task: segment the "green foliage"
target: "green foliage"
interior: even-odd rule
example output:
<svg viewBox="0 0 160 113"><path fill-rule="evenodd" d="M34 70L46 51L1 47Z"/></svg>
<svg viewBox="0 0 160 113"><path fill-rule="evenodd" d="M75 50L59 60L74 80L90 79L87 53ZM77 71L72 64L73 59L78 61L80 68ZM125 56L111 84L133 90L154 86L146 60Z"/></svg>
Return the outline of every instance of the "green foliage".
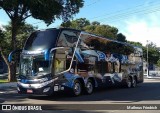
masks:
<svg viewBox="0 0 160 113"><path fill-rule="evenodd" d="M157 63L160 58L160 54L159 50L156 46L156 45L151 42L151 43L148 44L148 60L149 64L157 64ZM146 61L147 61L147 44L144 48L143 46L143 55Z"/></svg>
<svg viewBox="0 0 160 113"><path fill-rule="evenodd" d="M4 33L0 28L0 45L3 45L4 37Z"/></svg>
<svg viewBox="0 0 160 113"><path fill-rule="evenodd" d="M160 54L158 50L154 48L148 48L148 59L149 63L151 63L156 64L160 57Z"/></svg>
<svg viewBox="0 0 160 113"><path fill-rule="evenodd" d="M96 26L96 27L94 31L94 33L111 39L116 39L116 36L118 32L118 29L114 27L112 27L108 25L100 25ZM87 30L86 29L86 31L87 31Z"/></svg>
<svg viewBox="0 0 160 113"><path fill-rule="evenodd" d="M117 39L117 37L118 29L114 27L107 25L101 25L99 22L95 21L91 23L90 21L85 18L79 18L81 19L77 19L72 21L65 22L60 25L63 27L67 27L80 30L85 30L87 32L95 34L106 37L112 39ZM122 35L124 36L123 33Z"/></svg>
<svg viewBox="0 0 160 113"><path fill-rule="evenodd" d="M7 31L0 30L0 49L1 47L2 51L3 49L5 54L9 52L9 50L10 44L8 43L9 41L10 40L6 39L6 35L5 32Z"/></svg>
<svg viewBox="0 0 160 113"><path fill-rule="evenodd" d="M54 22L56 18L57 19L61 19L64 21L66 21L72 18L72 15L78 13L80 8L83 7L83 0L44 0L0 0L0 9L3 9L9 17L11 20L11 24L12 28L11 33L12 33L11 38L11 45L13 50L17 48L16 45L17 36L16 38L17 32L20 28L21 24L23 24L24 21L25 23L25 19L31 16L36 19L38 19L42 20L48 25Z"/></svg>
<svg viewBox="0 0 160 113"><path fill-rule="evenodd" d="M160 58L157 62L157 66L160 67Z"/></svg>
<svg viewBox="0 0 160 113"><path fill-rule="evenodd" d="M122 33L118 33L120 34L117 34L117 40L122 42L126 42L126 38Z"/></svg>
<svg viewBox="0 0 160 113"><path fill-rule="evenodd" d="M81 19L77 19L72 21L65 22L60 25L63 27L69 27L74 29L83 30L85 26L90 25L89 19L88 21L86 18L79 18Z"/></svg>
<svg viewBox="0 0 160 113"><path fill-rule="evenodd" d="M24 20L30 16L34 17L33 18L42 20L46 23L49 24L53 23L56 18L59 19L61 18L62 19L65 21L73 17L72 16L72 15L78 13L80 8L83 7L83 0L1 0L0 3L0 8L1 8L6 11L11 20L17 19L15 20L20 22L19 23Z"/></svg>
<svg viewBox="0 0 160 113"><path fill-rule="evenodd" d="M128 41L126 42L129 43L135 46L142 47L142 43L138 42Z"/></svg>
<svg viewBox="0 0 160 113"><path fill-rule="evenodd" d="M92 25L96 25L94 26L99 25L100 25L100 22L96 21L94 21L90 24Z"/></svg>
<svg viewBox="0 0 160 113"><path fill-rule="evenodd" d="M8 79L0 79L0 84L3 83L7 83L8 81Z"/></svg>
<svg viewBox="0 0 160 113"><path fill-rule="evenodd" d="M154 43L150 42L149 44L145 46L141 45L143 44L139 42L135 42L129 41L127 42L129 43L136 46L142 47L143 51L143 57L145 60L146 62L147 60L147 47L148 45L148 60L149 64L155 64L160 65L158 64L160 61L159 62L160 57L160 53L159 50Z"/></svg>
<svg viewBox="0 0 160 113"><path fill-rule="evenodd" d="M38 28L34 26L33 26L30 24L28 24L24 23L20 25L20 27L17 32L17 37L16 41L17 49L22 49L22 47L23 47L26 40L30 34L32 32L36 30ZM4 26L4 27L6 30L5 35L7 40L8 39L9 40L8 43L12 42L10 40L12 27L10 23L9 25Z"/></svg>
<svg viewBox="0 0 160 113"><path fill-rule="evenodd" d="M16 46L17 44L17 49L22 49L22 47L23 47L26 40L30 34L32 32L36 30L38 28L31 25L32 24L27 24L23 23L22 25L21 23L20 29L16 32L18 33L17 35ZM11 43L11 38L12 30L11 32L12 28L11 23L9 23L9 25L4 26L4 28L5 30L1 32L0 33L0 46L3 48L5 55L8 55L11 50L12 50ZM2 33L2 37L1 35Z"/></svg>
<svg viewBox="0 0 160 113"><path fill-rule="evenodd" d="M84 29L86 32L94 33L95 29L96 29L96 25L87 25L89 26L85 26Z"/></svg>
<svg viewBox="0 0 160 113"><path fill-rule="evenodd" d="M64 21L66 21L72 18L72 15L78 13L80 8L83 7L83 0L0 0L0 9L3 9L11 20L11 38L10 38L7 40L11 40L11 48L12 50L16 50L17 48L17 46L22 46L24 42L24 40L19 44L21 45L17 45L18 43L19 37L17 37L17 35L19 31L21 26L26 19L27 18L31 16L36 19L38 19L42 20L48 25L54 22L56 18L57 19L61 19ZM15 78L16 80L15 74L16 70L15 63L12 64L14 65L10 66L8 64L9 70L9 81L14 81ZM21 35L20 37L24 37L23 38L25 37ZM12 66L15 68L11 69ZM9 36L8 34L7 36ZM20 39L21 41L21 38Z"/></svg>

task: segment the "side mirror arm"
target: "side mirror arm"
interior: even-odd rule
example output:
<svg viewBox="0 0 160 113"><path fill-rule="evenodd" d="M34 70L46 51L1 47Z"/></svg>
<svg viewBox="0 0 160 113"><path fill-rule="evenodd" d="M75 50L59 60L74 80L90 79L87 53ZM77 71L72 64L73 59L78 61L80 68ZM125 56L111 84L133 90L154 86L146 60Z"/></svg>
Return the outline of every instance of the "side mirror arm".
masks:
<svg viewBox="0 0 160 113"><path fill-rule="evenodd" d="M22 49L17 49L19 50L15 50L10 53L8 57L8 61L11 62L12 60L13 53L14 54L18 52L22 52Z"/></svg>

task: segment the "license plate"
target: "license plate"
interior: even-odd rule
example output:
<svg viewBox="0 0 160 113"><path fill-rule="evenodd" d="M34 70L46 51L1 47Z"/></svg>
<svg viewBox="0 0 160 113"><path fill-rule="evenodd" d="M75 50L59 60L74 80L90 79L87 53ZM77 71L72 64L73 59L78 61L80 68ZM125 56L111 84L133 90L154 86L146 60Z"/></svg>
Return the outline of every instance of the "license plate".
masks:
<svg viewBox="0 0 160 113"><path fill-rule="evenodd" d="M59 87L58 86L54 86L54 91L58 91Z"/></svg>
<svg viewBox="0 0 160 113"><path fill-rule="evenodd" d="M27 89L27 93L33 93L33 90L29 89Z"/></svg>

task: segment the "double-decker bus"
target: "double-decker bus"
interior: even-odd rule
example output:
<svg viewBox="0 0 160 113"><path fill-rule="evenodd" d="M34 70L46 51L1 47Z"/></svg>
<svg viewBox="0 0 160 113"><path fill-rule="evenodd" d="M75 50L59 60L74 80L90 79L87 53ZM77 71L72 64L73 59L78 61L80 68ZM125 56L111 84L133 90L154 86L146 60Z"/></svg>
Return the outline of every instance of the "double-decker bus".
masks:
<svg viewBox="0 0 160 113"><path fill-rule="evenodd" d="M78 96L84 92L91 95L95 88L101 87L105 87L113 85L125 85L129 88L132 87L136 87L137 84L143 82L143 68L142 49L138 47L133 46L129 44L120 42L86 32L73 29L65 28L61 28L57 29L52 27L51 29L41 30L36 31L31 34L27 40L21 52L20 57L19 75L18 78L17 87L18 93L27 94L37 94L50 95L55 93L53 92L64 91L70 91L73 95ZM13 51L9 56L9 60L12 61L12 55L17 51Z"/></svg>

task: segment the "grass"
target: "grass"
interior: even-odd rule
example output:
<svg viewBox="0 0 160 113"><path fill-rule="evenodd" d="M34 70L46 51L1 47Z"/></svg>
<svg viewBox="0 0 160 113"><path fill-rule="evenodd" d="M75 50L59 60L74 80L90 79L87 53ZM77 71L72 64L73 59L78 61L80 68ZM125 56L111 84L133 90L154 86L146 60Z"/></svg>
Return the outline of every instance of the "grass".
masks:
<svg viewBox="0 0 160 113"><path fill-rule="evenodd" d="M8 79L0 79L0 83L7 83L8 81Z"/></svg>

